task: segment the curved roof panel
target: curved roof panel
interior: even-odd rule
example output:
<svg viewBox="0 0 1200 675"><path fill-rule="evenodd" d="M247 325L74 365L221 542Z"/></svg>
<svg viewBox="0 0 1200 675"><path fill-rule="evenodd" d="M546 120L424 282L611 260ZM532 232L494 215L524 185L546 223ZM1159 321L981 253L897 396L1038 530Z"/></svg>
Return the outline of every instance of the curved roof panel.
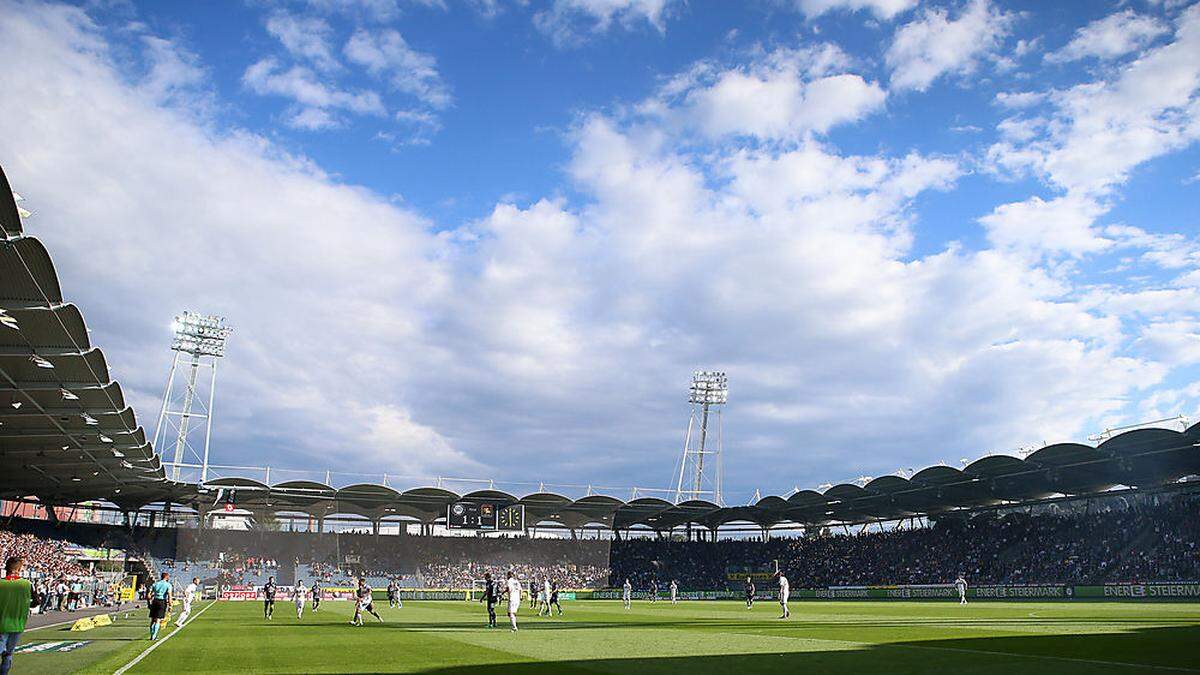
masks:
<svg viewBox="0 0 1200 675"><path fill-rule="evenodd" d="M968 465L962 472L966 475L981 479L984 488L996 499L1009 500L1037 499L1046 497L1054 493L1047 479L1044 467L1026 462L1018 458L1006 455L990 455L982 458Z"/></svg>
<svg viewBox="0 0 1200 675"><path fill-rule="evenodd" d="M910 482L917 485L937 487L937 499L941 504L953 506L979 506L997 501L987 490L980 480L952 467L939 465L926 468L913 476Z"/></svg>
<svg viewBox="0 0 1200 675"><path fill-rule="evenodd" d="M1156 485L1174 481L1190 473L1190 465L1196 451L1186 434L1164 428L1144 428L1125 432L1110 438L1098 446L1097 451L1111 455L1116 459L1114 477L1121 484L1136 486Z"/></svg>
<svg viewBox="0 0 1200 675"><path fill-rule="evenodd" d="M0 232L9 237L19 236L22 232L22 225L12 189L1 167L0 169Z"/></svg>
<svg viewBox="0 0 1200 675"><path fill-rule="evenodd" d="M493 503L500 504L510 504L518 502L518 498L506 492L489 489L474 491L463 495L461 499L467 501L472 501Z"/></svg>
<svg viewBox="0 0 1200 675"><path fill-rule="evenodd" d="M1045 467L1047 481L1055 492L1071 495L1102 491L1116 484L1113 475L1113 464L1111 457L1090 446L1074 443L1060 443L1041 448L1026 458L1026 463Z"/></svg>
<svg viewBox="0 0 1200 675"><path fill-rule="evenodd" d="M22 307L57 305L62 303L63 299L57 276L47 250L37 238L25 236L12 241L0 248L0 307L11 309Z"/></svg>

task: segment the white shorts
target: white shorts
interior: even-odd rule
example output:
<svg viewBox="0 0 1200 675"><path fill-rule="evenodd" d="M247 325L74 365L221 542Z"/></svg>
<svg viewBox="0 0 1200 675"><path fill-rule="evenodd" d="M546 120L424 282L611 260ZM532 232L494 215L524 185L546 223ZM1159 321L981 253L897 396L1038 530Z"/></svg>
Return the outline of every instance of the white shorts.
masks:
<svg viewBox="0 0 1200 675"><path fill-rule="evenodd" d="M790 594L782 594L780 598L780 602L785 604L788 602Z"/></svg>
<svg viewBox="0 0 1200 675"><path fill-rule="evenodd" d="M518 601L516 602L510 601L508 605L508 613L513 614L517 613L520 608L520 602Z"/></svg>

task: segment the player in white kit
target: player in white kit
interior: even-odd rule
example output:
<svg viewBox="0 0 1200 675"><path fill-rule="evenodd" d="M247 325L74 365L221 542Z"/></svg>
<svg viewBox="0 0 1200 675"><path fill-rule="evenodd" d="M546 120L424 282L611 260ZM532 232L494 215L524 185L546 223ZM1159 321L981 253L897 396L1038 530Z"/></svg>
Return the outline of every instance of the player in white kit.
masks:
<svg viewBox="0 0 1200 675"><path fill-rule="evenodd" d="M671 604L673 605L677 604L678 585L676 581L672 580L669 585L670 597Z"/></svg>
<svg viewBox="0 0 1200 675"><path fill-rule="evenodd" d="M779 600L783 612L780 619L786 619L790 617L790 612L788 607L788 603L790 592L790 587L789 582L785 575L781 572L777 572L779 588Z"/></svg>
<svg viewBox="0 0 1200 675"><path fill-rule="evenodd" d="M960 604L964 605L967 604L966 594L967 588L967 583L961 573L960 573L954 584L960 599Z"/></svg>
<svg viewBox="0 0 1200 675"><path fill-rule="evenodd" d="M292 597L295 604L297 615L297 620L301 620L305 602L306 590L303 581L296 581L292 591Z"/></svg>
<svg viewBox="0 0 1200 675"><path fill-rule="evenodd" d="M627 610L631 609L631 602L632 588L630 580L626 579L623 586L622 596L624 607Z"/></svg>
<svg viewBox="0 0 1200 675"><path fill-rule="evenodd" d="M547 616L551 615L550 600L552 590L550 581L548 577L544 577L542 590L539 593L539 608L538 615L541 616L544 611Z"/></svg>
<svg viewBox="0 0 1200 675"><path fill-rule="evenodd" d="M515 633L518 629L517 620L517 616L521 603L522 584L514 577L514 573L510 570L507 574L506 589L508 596L508 615L511 625L511 630Z"/></svg>
<svg viewBox="0 0 1200 675"><path fill-rule="evenodd" d="M183 605L181 613L176 622L177 627L181 627L187 619L190 614L192 604L195 594L198 589L199 578L193 578L191 583L185 588L183 595Z"/></svg>

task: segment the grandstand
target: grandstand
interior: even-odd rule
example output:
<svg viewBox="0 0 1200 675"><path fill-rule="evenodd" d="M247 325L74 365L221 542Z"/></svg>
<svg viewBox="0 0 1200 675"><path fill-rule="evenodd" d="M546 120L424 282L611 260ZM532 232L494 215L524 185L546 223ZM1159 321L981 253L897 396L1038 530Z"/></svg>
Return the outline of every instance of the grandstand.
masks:
<svg viewBox="0 0 1200 675"><path fill-rule="evenodd" d="M775 571L787 571L798 599L943 597L957 573L972 580L971 598L1100 598L1140 594L1200 598L1200 424L1181 430L1148 427L1119 433L1094 446L1078 443L1049 444L1023 457L994 454L956 468L939 464L916 472L765 497L745 506L592 493L575 496L546 491L522 493L491 488L458 493L442 486L300 481L266 482L243 476L224 476L201 482L173 481L88 333L82 312L64 297L48 250L25 231L7 179L0 170L0 484L4 533L30 551L65 541L128 552L128 570L171 572L176 579L198 578L214 597L256 598L268 576L287 586L302 580L347 590L360 577L377 589L397 580L409 598L466 598L482 576L516 570L523 583L551 577L579 600L594 599L595 625L619 628L603 603L628 578L643 598L650 584L678 581L687 598L739 598L745 577L757 579L761 597L772 597ZM507 536L438 537L456 503L522 508L523 524ZM117 517L107 524L72 522L63 512L86 501ZM246 514L258 527L243 531L214 528L215 521L231 512ZM71 561L56 561L50 575L85 576ZM43 506L46 519L13 516L23 504ZM241 609L219 609L234 626L253 618ZM430 609L427 621L458 622L448 609ZM1194 628L1200 617L1183 612L1172 625ZM1187 669L1196 662L1169 658L1166 666ZM338 531L347 524L364 525L366 532ZM556 536L527 537L534 527Z"/></svg>

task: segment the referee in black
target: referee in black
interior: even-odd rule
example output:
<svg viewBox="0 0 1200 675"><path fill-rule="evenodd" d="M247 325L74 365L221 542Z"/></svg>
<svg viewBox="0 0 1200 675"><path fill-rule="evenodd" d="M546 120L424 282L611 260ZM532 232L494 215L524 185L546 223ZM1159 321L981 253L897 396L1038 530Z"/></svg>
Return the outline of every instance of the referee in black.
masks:
<svg viewBox="0 0 1200 675"><path fill-rule="evenodd" d="M490 573L485 573L484 580L484 589L480 602L486 603L488 615L488 627L492 628L496 627L496 618L495 607L498 601L498 594L495 582Z"/></svg>

